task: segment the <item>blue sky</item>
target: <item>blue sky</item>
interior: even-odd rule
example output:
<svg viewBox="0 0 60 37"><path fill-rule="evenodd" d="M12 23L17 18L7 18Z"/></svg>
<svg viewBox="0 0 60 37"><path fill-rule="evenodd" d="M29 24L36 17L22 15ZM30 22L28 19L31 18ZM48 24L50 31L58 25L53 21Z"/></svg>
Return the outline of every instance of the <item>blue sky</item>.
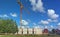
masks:
<svg viewBox="0 0 60 37"><path fill-rule="evenodd" d="M58 26L59 24L60 26L60 14L59 16L60 12L60 0L20 0L24 6L25 9L26 7L27 11L23 9L22 12L23 12L22 17L22 23L24 26L28 26L32 28L32 27L36 27L47 28L57 28ZM20 6L18 5L17 0L0 0L0 18L10 18L14 20L16 20L18 26L20 26ZM26 12L29 11L29 14Z"/></svg>

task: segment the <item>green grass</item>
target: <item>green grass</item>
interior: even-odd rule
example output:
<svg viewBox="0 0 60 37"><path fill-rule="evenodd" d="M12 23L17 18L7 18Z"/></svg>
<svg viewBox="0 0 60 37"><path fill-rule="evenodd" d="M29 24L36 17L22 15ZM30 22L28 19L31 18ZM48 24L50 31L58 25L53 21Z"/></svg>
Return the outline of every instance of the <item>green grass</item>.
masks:
<svg viewBox="0 0 60 37"><path fill-rule="evenodd" d="M60 35L49 35L51 36L45 35L0 35L0 37L60 37Z"/></svg>

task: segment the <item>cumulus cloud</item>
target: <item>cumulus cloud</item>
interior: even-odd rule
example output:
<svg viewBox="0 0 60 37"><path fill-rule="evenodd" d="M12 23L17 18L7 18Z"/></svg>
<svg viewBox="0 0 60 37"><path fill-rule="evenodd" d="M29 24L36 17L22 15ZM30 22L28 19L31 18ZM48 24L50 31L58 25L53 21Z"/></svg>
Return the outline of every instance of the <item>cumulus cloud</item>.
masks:
<svg viewBox="0 0 60 37"><path fill-rule="evenodd" d="M31 3L33 10L36 11L45 12L44 9L42 0L37 0L37 3L36 0L29 0Z"/></svg>
<svg viewBox="0 0 60 37"><path fill-rule="evenodd" d="M38 24L34 23L33 23L34 26Z"/></svg>
<svg viewBox="0 0 60 37"><path fill-rule="evenodd" d="M57 18L56 20L53 20L53 22L58 22Z"/></svg>
<svg viewBox="0 0 60 37"><path fill-rule="evenodd" d="M21 24L22 22L22 25L28 25L28 21L24 20L22 20Z"/></svg>
<svg viewBox="0 0 60 37"><path fill-rule="evenodd" d="M47 19L48 22L52 22L52 19Z"/></svg>
<svg viewBox="0 0 60 37"><path fill-rule="evenodd" d="M51 9L48 10L48 15L50 16L55 14L55 11Z"/></svg>
<svg viewBox="0 0 60 37"><path fill-rule="evenodd" d="M40 26L34 26L34 28L40 28Z"/></svg>
<svg viewBox="0 0 60 37"><path fill-rule="evenodd" d="M58 20L56 19L47 19L48 22L58 22Z"/></svg>
<svg viewBox="0 0 60 37"><path fill-rule="evenodd" d="M54 12L56 11L52 9L48 9L48 16L51 18L47 20L50 22L58 22L59 15Z"/></svg>
<svg viewBox="0 0 60 37"><path fill-rule="evenodd" d="M54 12L56 11L52 9L48 9L48 16L52 19L56 19L60 16Z"/></svg>
<svg viewBox="0 0 60 37"><path fill-rule="evenodd" d="M10 17L6 14L2 15L0 15L0 17Z"/></svg>
<svg viewBox="0 0 60 37"><path fill-rule="evenodd" d="M49 26L52 28L53 28L53 25Z"/></svg>
<svg viewBox="0 0 60 37"><path fill-rule="evenodd" d="M48 28L46 25L45 28Z"/></svg>
<svg viewBox="0 0 60 37"><path fill-rule="evenodd" d="M52 19L56 19L60 16L59 15L55 14L51 16Z"/></svg>
<svg viewBox="0 0 60 37"><path fill-rule="evenodd" d="M57 24L60 25L60 23Z"/></svg>
<svg viewBox="0 0 60 37"><path fill-rule="evenodd" d="M11 13L9 14L13 17L17 17L17 14L15 13Z"/></svg>
<svg viewBox="0 0 60 37"><path fill-rule="evenodd" d="M49 22L45 20L41 20L40 23L45 25L49 24Z"/></svg>
<svg viewBox="0 0 60 37"><path fill-rule="evenodd" d="M48 20L42 20L39 22L38 23L40 24L47 25L52 22L56 23L57 22L59 21L56 19L55 20L51 19L46 19Z"/></svg>

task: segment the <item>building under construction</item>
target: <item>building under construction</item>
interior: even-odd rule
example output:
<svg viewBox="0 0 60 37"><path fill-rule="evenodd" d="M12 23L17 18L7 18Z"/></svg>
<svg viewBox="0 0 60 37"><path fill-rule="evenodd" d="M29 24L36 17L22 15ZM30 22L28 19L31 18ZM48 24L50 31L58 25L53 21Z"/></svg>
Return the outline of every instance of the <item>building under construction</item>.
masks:
<svg viewBox="0 0 60 37"><path fill-rule="evenodd" d="M18 34L42 34L42 29L40 28L19 28Z"/></svg>

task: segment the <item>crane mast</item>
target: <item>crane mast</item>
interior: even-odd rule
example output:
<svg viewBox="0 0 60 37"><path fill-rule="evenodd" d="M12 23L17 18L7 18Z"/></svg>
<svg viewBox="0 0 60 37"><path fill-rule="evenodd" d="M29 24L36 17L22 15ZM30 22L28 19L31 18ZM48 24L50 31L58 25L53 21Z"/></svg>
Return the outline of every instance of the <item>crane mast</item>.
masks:
<svg viewBox="0 0 60 37"><path fill-rule="evenodd" d="M23 35L22 23L22 11L23 9L27 11L29 13L26 8L24 8L23 4L19 1L21 0L18 0L18 4L20 5L20 28L22 29L22 33ZM27 29L28 29L28 28L27 27ZM28 30L27 31L28 33Z"/></svg>
<svg viewBox="0 0 60 37"><path fill-rule="evenodd" d="M21 0L18 0L18 4L20 5L20 28L22 28L22 12L23 6L21 2L19 1Z"/></svg>

